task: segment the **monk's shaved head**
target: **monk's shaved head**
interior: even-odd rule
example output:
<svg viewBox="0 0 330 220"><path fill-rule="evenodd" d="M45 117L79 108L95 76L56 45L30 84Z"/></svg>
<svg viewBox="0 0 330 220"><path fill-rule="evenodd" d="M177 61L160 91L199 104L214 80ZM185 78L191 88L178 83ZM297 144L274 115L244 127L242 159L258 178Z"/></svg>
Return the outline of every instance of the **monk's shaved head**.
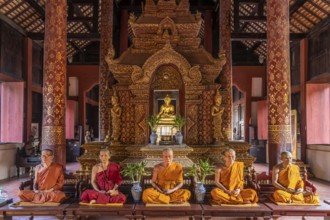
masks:
<svg viewBox="0 0 330 220"><path fill-rule="evenodd" d="M110 157L111 155L111 153L108 149L104 148L106 149L101 149L99 154L103 153L107 153Z"/></svg>
<svg viewBox="0 0 330 220"><path fill-rule="evenodd" d="M50 149L43 149L42 151L48 152L47 153L48 156L53 156L54 154L52 150Z"/></svg>
<svg viewBox="0 0 330 220"><path fill-rule="evenodd" d="M282 151L284 152L281 152L280 156L283 157L285 157L290 158L288 157L292 158L292 156L291 152L287 151Z"/></svg>
<svg viewBox="0 0 330 220"><path fill-rule="evenodd" d="M172 152L173 154L173 149L171 148L165 148L164 150L163 148L163 153L168 152Z"/></svg>
<svg viewBox="0 0 330 220"><path fill-rule="evenodd" d="M228 152L229 153L235 153L236 154L235 150L231 148L228 148L223 151L223 155L224 155Z"/></svg>

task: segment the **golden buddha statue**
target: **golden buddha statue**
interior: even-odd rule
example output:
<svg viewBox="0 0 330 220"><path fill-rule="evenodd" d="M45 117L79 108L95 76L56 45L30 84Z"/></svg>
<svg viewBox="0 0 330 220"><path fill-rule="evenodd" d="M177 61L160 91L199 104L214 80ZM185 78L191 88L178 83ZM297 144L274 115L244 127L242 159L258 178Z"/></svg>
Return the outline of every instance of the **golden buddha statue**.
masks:
<svg viewBox="0 0 330 220"><path fill-rule="evenodd" d="M161 107L159 112L157 115L158 118L160 118L159 123L162 124L172 124L174 123L175 115L175 109L174 105L171 104L171 99L169 95L166 95L164 99L164 103Z"/></svg>
<svg viewBox="0 0 330 220"><path fill-rule="evenodd" d="M224 141L225 138L224 137L222 129L222 116L225 108L221 106L222 102L222 97L220 94L218 89L217 88L216 94L214 98L215 103L212 107L211 110L211 114L213 118L213 125L214 133L213 135L215 144L218 144Z"/></svg>

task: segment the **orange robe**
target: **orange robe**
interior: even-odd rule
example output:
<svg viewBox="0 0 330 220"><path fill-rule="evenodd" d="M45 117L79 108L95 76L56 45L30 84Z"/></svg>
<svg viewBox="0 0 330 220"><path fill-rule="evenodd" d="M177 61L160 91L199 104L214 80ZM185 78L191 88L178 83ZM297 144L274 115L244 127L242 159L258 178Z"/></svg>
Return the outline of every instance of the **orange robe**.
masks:
<svg viewBox="0 0 330 220"><path fill-rule="evenodd" d="M179 189L172 193L173 194L166 195L160 192L153 188L144 189L142 198L144 203L166 204L178 202L184 202L188 201L191 195L190 191L185 189ZM182 165L174 162L171 165L160 172L158 172L157 179L157 184L161 190L165 190L172 189L178 184L183 182L183 174Z"/></svg>
<svg viewBox="0 0 330 220"><path fill-rule="evenodd" d="M37 174L36 180L36 189L41 192L35 192L31 190L20 190L18 195L21 201L28 202L40 203L51 202L58 202L56 203L62 202L65 198L65 194L61 191L63 187L64 182L64 178L63 169L62 165L55 163L53 163L47 168L40 167L39 171L40 170ZM51 189L51 188L55 189L51 192L43 192L42 191ZM41 164L37 166L42 166Z"/></svg>
<svg viewBox="0 0 330 220"><path fill-rule="evenodd" d="M243 201L251 201L249 202L254 203L258 202L258 197L256 191L252 189L243 189L244 185L244 180L243 176L244 170L244 163L235 161L232 166L224 170L221 170L219 182L227 189L231 191L240 188L240 193L237 197L229 195L221 189L217 187L215 188L211 191L211 195L212 199L216 202L228 204L241 204L245 202Z"/></svg>
<svg viewBox="0 0 330 220"><path fill-rule="evenodd" d="M300 188L304 189L304 183L300 175L300 169L297 165L291 164L289 164L287 168L281 170L278 174L278 183L284 187L296 190ZM319 197L315 195L304 196L303 193L296 194L292 194L283 190L278 189L274 191L273 197L276 202L289 203L287 202L298 203L309 203L314 204L319 203Z"/></svg>

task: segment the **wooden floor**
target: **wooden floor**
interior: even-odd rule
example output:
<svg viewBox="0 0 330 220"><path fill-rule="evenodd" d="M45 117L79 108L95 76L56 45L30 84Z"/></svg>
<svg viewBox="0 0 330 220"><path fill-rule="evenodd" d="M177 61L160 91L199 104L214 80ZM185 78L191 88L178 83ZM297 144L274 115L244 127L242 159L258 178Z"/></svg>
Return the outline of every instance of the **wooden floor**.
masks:
<svg viewBox="0 0 330 220"><path fill-rule="evenodd" d="M27 175L19 178L14 178L0 181L0 185L8 192L9 197L13 198L17 198L17 191L19 186L21 182L28 179ZM317 192L320 196L321 200L330 199L330 184L329 182L317 179L310 180L315 184L318 190ZM66 167L67 171L74 172L79 169L79 163L68 163ZM254 164L255 168L258 173L266 171L267 173L268 168L267 164ZM57 218L51 217L34 217L35 220L53 220ZM244 218L216 218L216 217L211 220L229 220L246 219ZM291 220L302 219L297 217L281 217L280 220ZM323 217L307 217L307 220L323 220ZM28 217L13 217L13 220L27 220L30 218ZM126 219L125 217L111 217L112 220L121 220ZM181 217L175 218L175 217L170 220L187 220L188 217L185 218ZM160 220L167 220L168 218L155 217L151 219ZM103 218L97 218L102 220L109 219L109 217L105 217ZM89 218L92 220L96 218Z"/></svg>

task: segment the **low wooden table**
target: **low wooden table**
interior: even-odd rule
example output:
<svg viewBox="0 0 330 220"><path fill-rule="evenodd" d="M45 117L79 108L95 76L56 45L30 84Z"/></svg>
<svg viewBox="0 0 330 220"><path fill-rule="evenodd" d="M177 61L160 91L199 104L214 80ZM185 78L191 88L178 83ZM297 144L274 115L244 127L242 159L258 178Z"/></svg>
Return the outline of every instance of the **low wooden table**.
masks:
<svg viewBox="0 0 330 220"><path fill-rule="evenodd" d="M238 207L230 206L213 206L209 204L202 204L204 219L208 220L212 218L213 217L262 217L265 219L270 219L272 214L271 209L270 209L262 203L258 203L259 207L248 207L236 206Z"/></svg>
<svg viewBox="0 0 330 220"><path fill-rule="evenodd" d="M190 206L163 206L147 207L142 203L138 203L135 207L135 217L141 219L148 219L148 218L152 219L152 217L164 217L183 216L187 216L191 219L202 219L203 215L203 210L200 204L190 204Z"/></svg>
<svg viewBox="0 0 330 220"><path fill-rule="evenodd" d="M330 206L325 203L322 201L320 202L320 206L279 206L274 203L268 200L263 203L272 210L272 215L275 220L282 216L301 216L303 220L307 216L324 216L322 217L330 216Z"/></svg>
<svg viewBox="0 0 330 220"><path fill-rule="evenodd" d="M114 207L108 206L110 207L102 206L93 206L79 205L79 203L74 203L70 205L65 209L66 213L66 219L68 220L72 220L76 218L79 219L80 217L87 216L125 216L129 219L133 219L134 217L134 210L135 204L125 204L121 207L117 207L113 206Z"/></svg>
<svg viewBox="0 0 330 220"><path fill-rule="evenodd" d="M15 199L14 203L12 203L6 205L0 208L0 220L4 220L7 216L54 216L61 220L64 219L64 211L66 207L70 205L70 203L64 203L58 206L38 206L20 207L16 207L12 205L19 200L16 200Z"/></svg>

